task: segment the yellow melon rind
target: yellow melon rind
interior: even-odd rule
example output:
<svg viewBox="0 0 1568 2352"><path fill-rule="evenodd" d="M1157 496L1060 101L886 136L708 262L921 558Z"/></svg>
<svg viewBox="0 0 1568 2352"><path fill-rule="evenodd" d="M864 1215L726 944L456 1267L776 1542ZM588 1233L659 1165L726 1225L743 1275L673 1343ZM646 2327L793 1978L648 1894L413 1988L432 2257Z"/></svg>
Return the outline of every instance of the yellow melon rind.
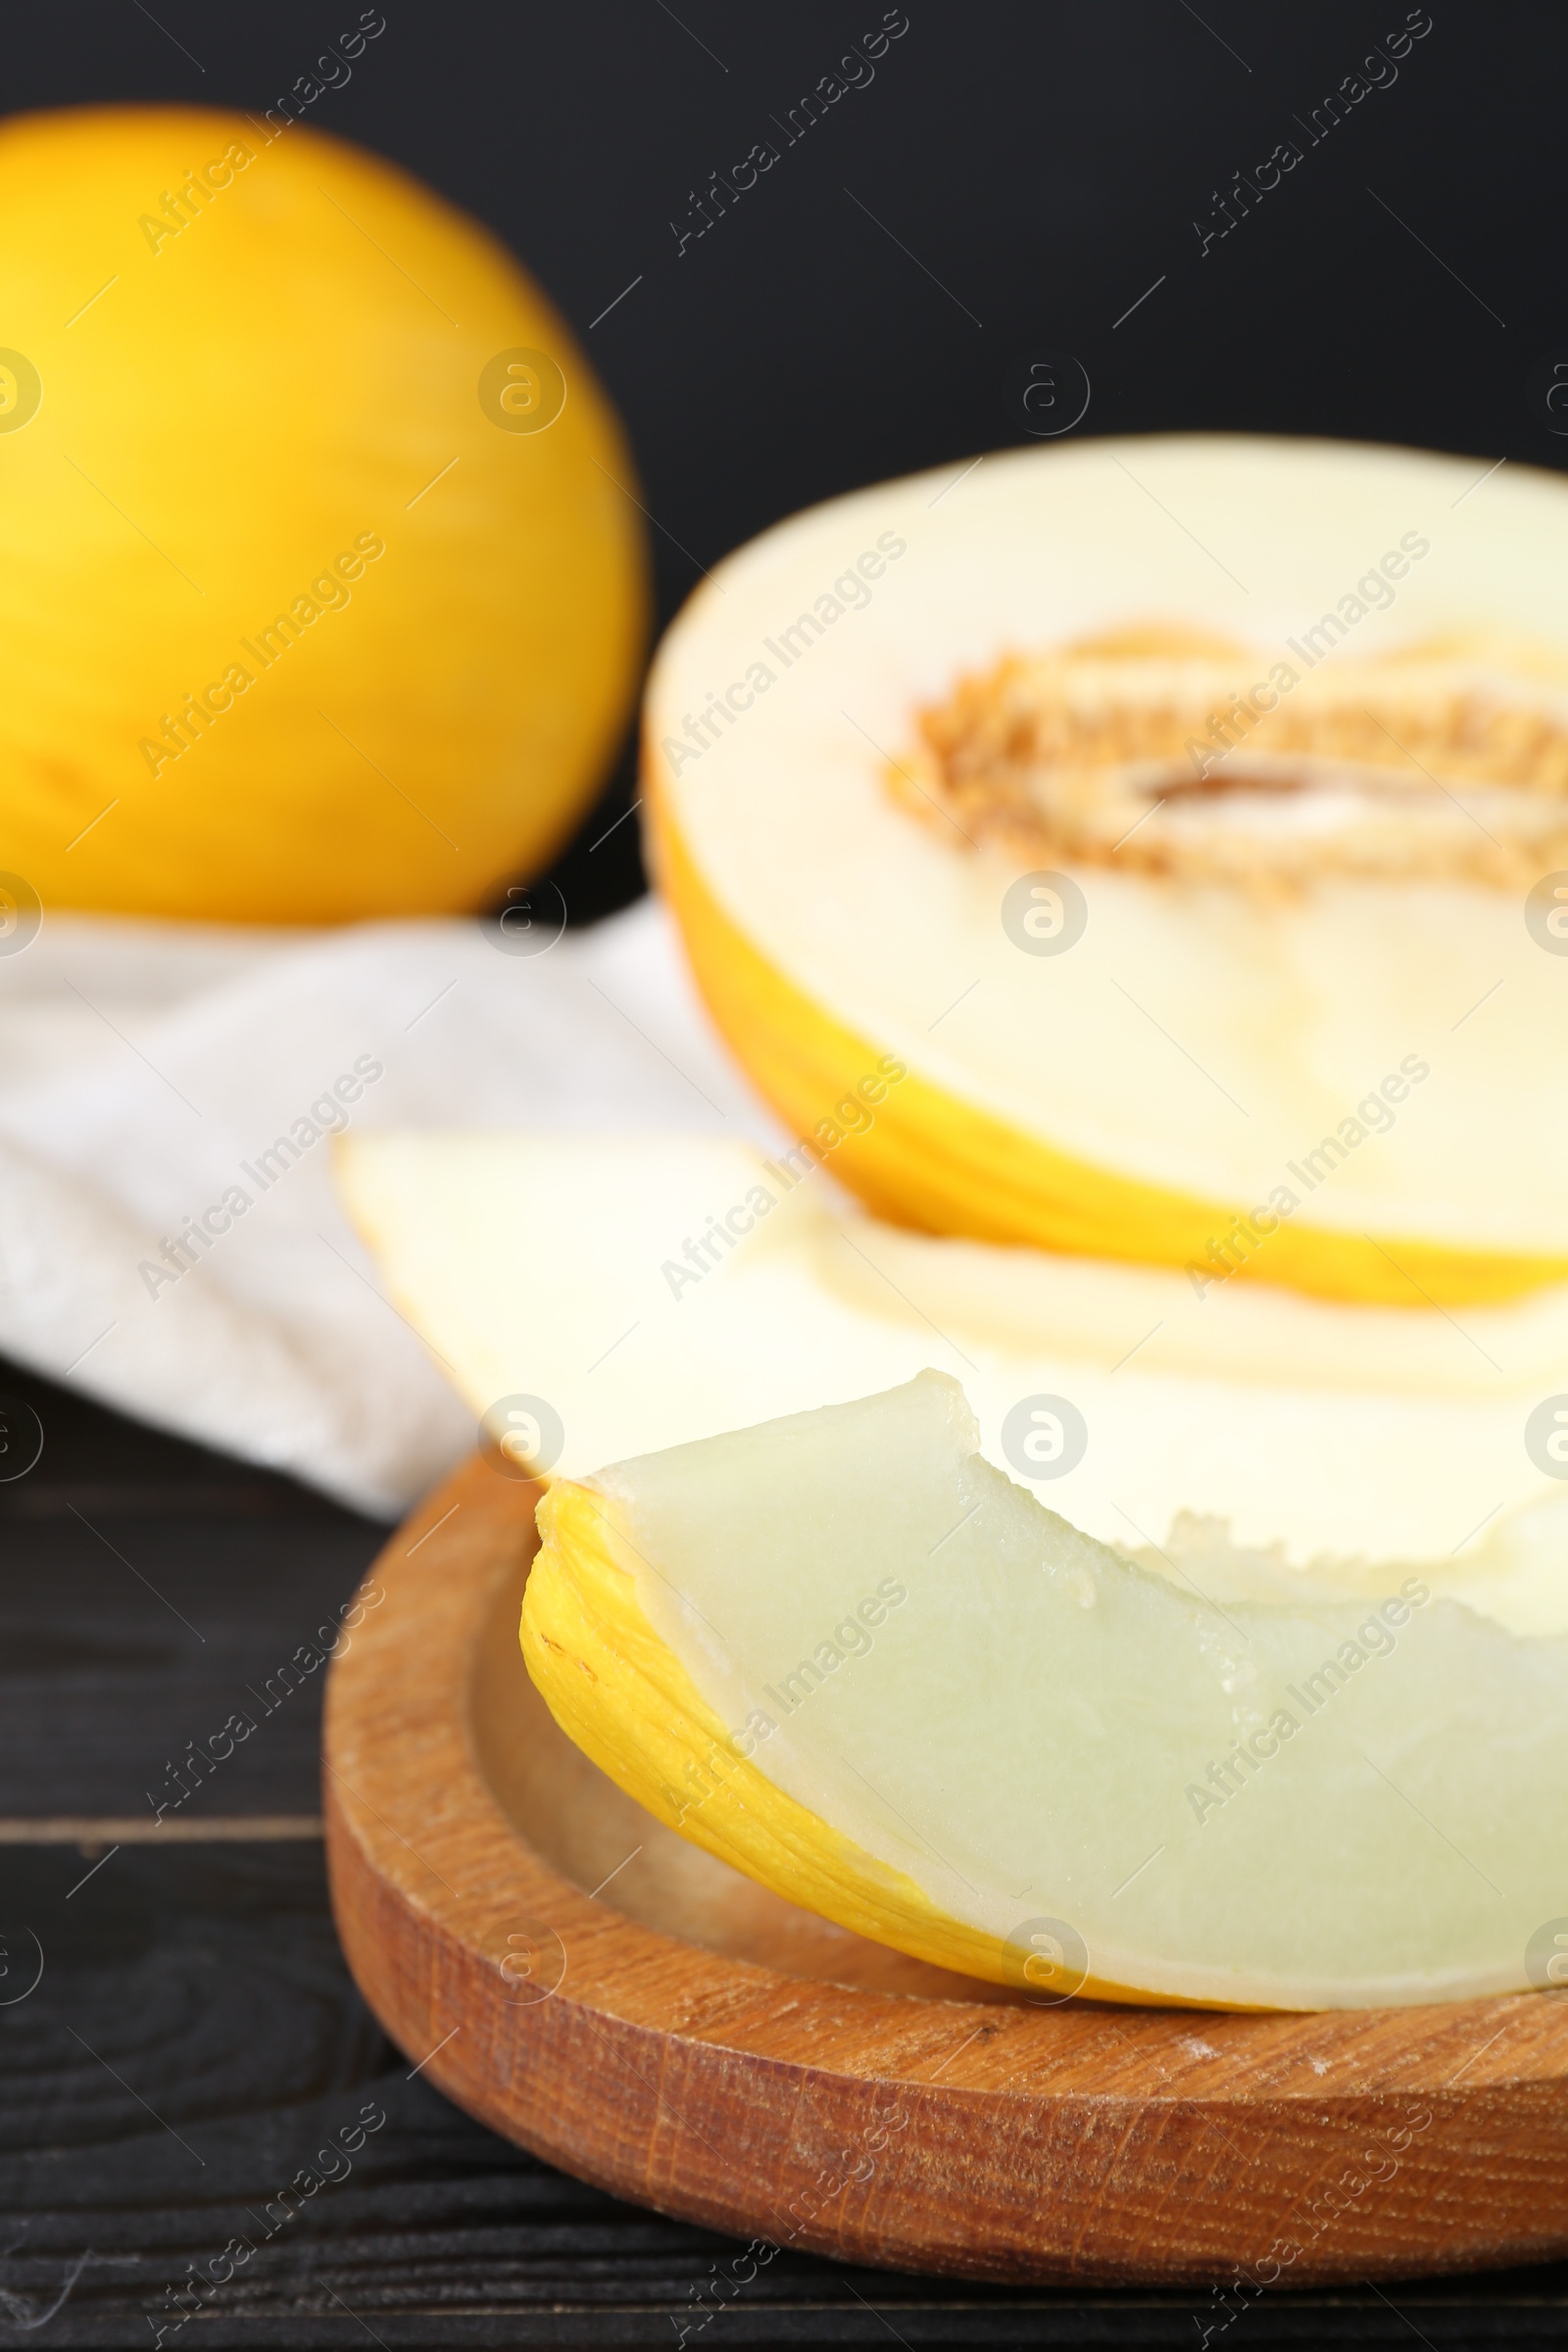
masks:
<svg viewBox="0 0 1568 2352"><path fill-rule="evenodd" d="M874 1124L845 1136L832 1154L834 1173L875 1212L890 1221L1000 1245L1204 1269L1212 1235L1226 1231L1247 1204L1207 1202L1117 1175L1065 1154L909 1072L881 1104ZM886 1048L866 1042L818 1005L764 957L720 906L676 825L670 792L661 790L662 757L651 741L645 753L645 790L660 885L676 917L696 983L719 1030L768 1103L804 1138L879 1064ZM1296 1220L1271 1234L1267 1251L1236 1267L1238 1279L1271 1282L1334 1300L1413 1308L1501 1303L1568 1279L1568 1257L1449 1249L1408 1237L1339 1234Z"/></svg>

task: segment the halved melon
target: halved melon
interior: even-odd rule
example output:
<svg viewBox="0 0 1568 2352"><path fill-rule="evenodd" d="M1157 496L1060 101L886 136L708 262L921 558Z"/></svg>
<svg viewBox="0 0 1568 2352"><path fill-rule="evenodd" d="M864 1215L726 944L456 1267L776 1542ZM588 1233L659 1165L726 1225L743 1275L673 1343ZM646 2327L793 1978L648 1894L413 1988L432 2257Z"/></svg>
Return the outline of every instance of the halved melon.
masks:
<svg viewBox="0 0 1568 2352"><path fill-rule="evenodd" d="M1330 1297L1415 1307L1505 1299L1568 1271L1568 486L1531 470L1343 445L1195 436L1021 451L844 498L780 525L729 560L693 597L660 651L646 708L646 772L653 849L699 983L727 1041L791 1128L809 1135L854 1109L889 1056L909 1075L833 1164L879 1213L936 1231L1189 1267L1198 1286L1257 1277Z"/></svg>
<svg viewBox="0 0 1568 2352"><path fill-rule="evenodd" d="M1330 1303L1262 1285L1216 1288L1201 1302L1179 1271L924 1237L846 1210L827 1174L801 1152L779 1157L710 1137L365 1134L338 1140L338 1184L399 1304L480 1416L513 1410L546 1473L580 1478L604 1463L890 1388L933 1364L961 1380L976 1409L983 1454L1077 1525L1193 1594L1306 1605L1386 1593L1408 1572L1521 1634L1568 1632L1568 1291L1461 1314ZM1081 1451L1055 1440L1081 1426Z"/></svg>
<svg viewBox="0 0 1568 2352"><path fill-rule="evenodd" d="M1373 1602L1215 1606L1098 1545L983 1461L958 1384L929 1371L898 1391L621 1463L547 1495L520 1628L528 1670L567 1734L651 1813L779 1892L898 1949L1035 1993L1299 2009L1411 2003L1519 1990L1542 1982L1541 1938L1568 1914L1568 1639L1518 1639L1406 1576Z"/></svg>

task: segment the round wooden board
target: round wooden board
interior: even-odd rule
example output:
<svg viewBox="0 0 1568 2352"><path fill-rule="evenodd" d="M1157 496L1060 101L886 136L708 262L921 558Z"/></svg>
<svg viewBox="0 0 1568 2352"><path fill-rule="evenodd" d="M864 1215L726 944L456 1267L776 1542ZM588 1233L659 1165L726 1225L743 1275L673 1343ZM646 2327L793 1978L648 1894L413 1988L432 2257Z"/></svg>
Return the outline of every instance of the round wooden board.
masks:
<svg viewBox="0 0 1568 2352"><path fill-rule="evenodd" d="M564 1739L525 1675L515 1636L538 1490L474 1458L418 1508L376 1562L328 1683L324 1753L325 1816L335 1916L352 1972L385 2029L450 2098L491 2127L580 2178L662 2210L735 2233L860 2263L1010 2280L1200 2284L1244 2274L1258 2288L1544 2259L1568 2251L1568 1994L1543 1993L1424 2009L1257 2016L1071 2003L1051 2007L934 1970L844 1933L755 1886L651 1819Z"/></svg>

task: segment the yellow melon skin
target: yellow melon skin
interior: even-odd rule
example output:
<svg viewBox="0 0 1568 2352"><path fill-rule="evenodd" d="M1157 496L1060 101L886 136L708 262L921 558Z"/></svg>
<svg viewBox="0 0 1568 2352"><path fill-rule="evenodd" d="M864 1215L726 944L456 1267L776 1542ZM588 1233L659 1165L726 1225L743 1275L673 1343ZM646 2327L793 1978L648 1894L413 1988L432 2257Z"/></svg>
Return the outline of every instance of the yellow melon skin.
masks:
<svg viewBox="0 0 1568 2352"><path fill-rule="evenodd" d="M1207 1270L1210 1239L1226 1233L1246 1204L1207 1202L1143 1184L1066 1155L910 1073L879 1104L874 1121L832 1147L832 1171L881 1217L941 1235L1180 1267L1195 1263ZM660 885L678 921L693 975L717 1027L760 1093L793 1131L809 1140L818 1124L877 1066L884 1048L857 1036L765 959L717 901L675 823L657 744L648 739L644 756L645 808ZM1502 1302L1568 1278L1566 1258L1448 1249L1393 1235L1376 1238L1314 1230L1295 1222L1280 1226L1257 1260L1243 1260L1236 1273L1338 1300L1414 1308Z"/></svg>
<svg viewBox="0 0 1568 2352"><path fill-rule="evenodd" d="M19 117L0 127L0 341L25 363L20 372L0 352L0 861L51 906L286 924L465 908L550 858L595 790L627 710L647 622L646 556L628 456L617 422L560 316L492 237L397 169L310 127L196 109L107 107ZM564 377L565 402L547 430L514 430L482 372L494 359L542 351Z"/></svg>
<svg viewBox="0 0 1568 2352"><path fill-rule="evenodd" d="M656 1818L749 1877L853 1932L960 1974L1036 1992L1018 1949L941 1911L907 1876L888 1866L778 1788L743 1754L637 1603L628 1542L593 1489L563 1480L548 1491L537 1510L542 1543L525 1590L518 1637L527 1670L561 1728L607 1775ZM1181 2001L1090 1977L1078 1988L1081 1997L1160 2006L1237 2006Z"/></svg>

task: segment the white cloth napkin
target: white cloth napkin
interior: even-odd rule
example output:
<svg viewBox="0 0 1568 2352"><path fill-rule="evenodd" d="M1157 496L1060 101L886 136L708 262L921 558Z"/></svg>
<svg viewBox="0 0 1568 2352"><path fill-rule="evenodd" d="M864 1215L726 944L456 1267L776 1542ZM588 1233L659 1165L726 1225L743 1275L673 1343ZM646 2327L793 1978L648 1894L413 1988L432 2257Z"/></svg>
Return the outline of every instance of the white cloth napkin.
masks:
<svg viewBox="0 0 1568 2352"><path fill-rule="evenodd" d="M637 1133L681 1128L754 1137L776 1150L781 1135L745 1087L698 1006L663 908L649 902L534 955L502 952L494 924L450 920L376 923L329 933L268 933L78 916L54 916L21 953L0 956L0 1352L143 1420L300 1476L372 1514L395 1515L474 1443L474 1421L392 1305L332 1193L328 1128L561 1128ZM628 1141L626 1185L637 1183L635 1147ZM518 1237L548 1250L551 1235Z"/></svg>

